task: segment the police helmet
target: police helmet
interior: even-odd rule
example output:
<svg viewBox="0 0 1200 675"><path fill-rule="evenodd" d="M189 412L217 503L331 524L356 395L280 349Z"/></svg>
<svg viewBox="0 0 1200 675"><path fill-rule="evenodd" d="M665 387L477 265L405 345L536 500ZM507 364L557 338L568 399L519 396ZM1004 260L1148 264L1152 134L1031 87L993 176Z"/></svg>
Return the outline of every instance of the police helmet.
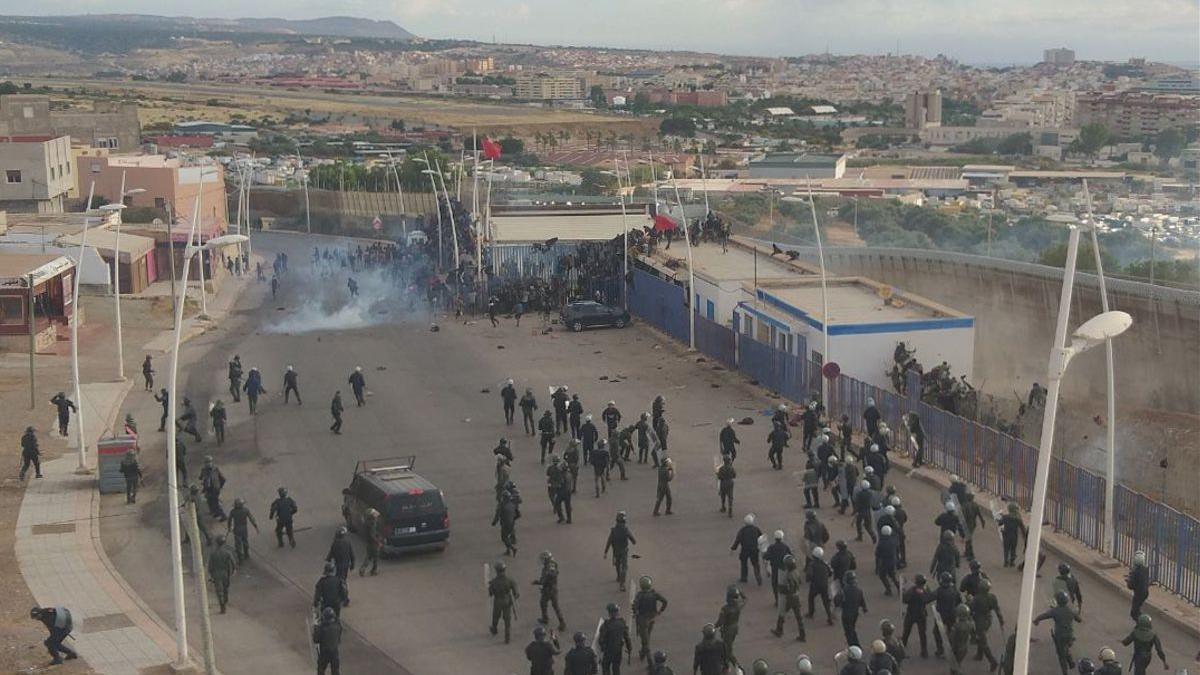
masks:
<svg viewBox="0 0 1200 675"><path fill-rule="evenodd" d="M880 534L883 536L890 536L892 533L892 527L885 525L880 530Z"/></svg>
<svg viewBox="0 0 1200 675"><path fill-rule="evenodd" d="M540 624L534 627L532 633L535 640L540 640L544 639L546 634L546 627Z"/></svg>
<svg viewBox="0 0 1200 675"><path fill-rule="evenodd" d="M1071 574L1071 569L1069 564L1065 563L1061 563L1058 567L1059 575L1066 576Z"/></svg>
<svg viewBox="0 0 1200 675"><path fill-rule="evenodd" d="M627 513L624 511L618 511L616 515L616 520L618 523L622 523L626 522L627 518Z"/></svg>
<svg viewBox="0 0 1200 675"><path fill-rule="evenodd" d="M322 612L322 619L325 621L329 621L337 617L336 610L332 607L325 607Z"/></svg>
<svg viewBox="0 0 1200 675"><path fill-rule="evenodd" d="M981 570L981 563L977 560L971 560L969 564L970 569L974 572Z"/></svg>
<svg viewBox="0 0 1200 675"><path fill-rule="evenodd" d="M853 571L847 571L843 577L843 583L846 585L852 585L856 583L857 577L856 573Z"/></svg>
<svg viewBox="0 0 1200 675"><path fill-rule="evenodd" d="M545 562L553 559L553 555L551 551L547 550L543 550L543 551L539 553L539 559L543 562Z"/></svg>
<svg viewBox="0 0 1200 675"><path fill-rule="evenodd" d="M858 646L850 646L847 652L848 658L852 661L860 661L862 657L862 649Z"/></svg>
<svg viewBox="0 0 1200 675"><path fill-rule="evenodd" d="M939 576L939 583L944 586L953 584L954 579L952 574L949 572L942 572Z"/></svg>
<svg viewBox="0 0 1200 675"><path fill-rule="evenodd" d="M1096 667L1094 663L1090 658L1084 657L1079 660L1077 666L1078 673L1081 675L1092 675L1096 672Z"/></svg>
<svg viewBox="0 0 1200 675"><path fill-rule="evenodd" d="M811 660L807 655L801 654L797 659L796 665L798 673L801 675L810 675L814 672Z"/></svg>
<svg viewBox="0 0 1200 675"><path fill-rule="evenodd" d="M1068 594L1064 591L1059 591L1055 593L1055 601L1058 606L1065 606L1069 603L1069 598Z"/></svg>
<svg viewBox="0 0 1200 675"><path fill-rule="evenodd" d="M753 675L768 675L769 671L769 665L764 659L756 659L752 665L752 671Z"/></svg>
<svg viewBox="0 0 1200 675"><path fill-rule="evenodd" d="M506 571L507 567L506 563L502 561L499 561L494 564L493 569L498 573L503 573Z"/></svg>
<svg viewBox="0 0 1200 675"><path fill-rule="evenodd" d="M619 606L615 603L609 603L606 608L607 611L610 616L616 616L619 612Z"/></svg>
<svg viewBox="0 0 1200 675"><path fill-rule="evenodd" d="M225 544L226 540L225 535L219 535L215 537L216 546L221 546Z"/></svg>
<svg viewBox="0 0 1200 675"><path fill-rule="evenodd" d="M582 647L586 643L587 637L583 632L576 632L573 636L573 640L576 645Z"/></svg>
<svg viewBox="0 0 1200 675"><path fill-rule="evenodd" d="M653 660L655 664L664 664L668 661L668 656L666 652L662 650L656 650L653 654Z"/></svg>
<svg viewBox="0 0 1200 675"><path fill-rule="evenodd" d="M744 518L744 523L747 525L753 525L755 521L755 517L753 513L749 513Z"/></svg>
<svg viewBox="0 0 1200 675"><path fill-rule="evenodd" d="M773 534L773 538L778 541L782 541L785 536L784 532L781 530L776 530Z"/></svg>
<svg viewBox="0 0 1200 675"><path fill-rule="evenodd" d="M330 575L335 573L335 564L331 561L327 561L324 566L323 574Z"/></svg>
<svg viewBox="0 0 1200 675"><path fill-rule="evenodd" d="M1108 647L1103 647L1099 653L1099 658L1103 663L1107 663L1112 661L1116 661L1116 656L1115 651Z"/></svg>
<svg viewBox="0 0 1200 675"><path fill-rule="evenodd" d="M814 557L819 559L824 557L824 552L823 548L818 546L812 549L811 554Z"/></svg>
<svg viewBox="0 0 1200 675"><path fill-rule="evenodd" d="M922 574L918 574L915 576L914 583L918 586L924 586L927 582L926 577Z"/></svg>
<svg viewBox="0 0 1200 675"><path fill-rule="evenodd" d="M839 550L844 550L848 547L844 540L837 540L835 543L836 548Z"/></svg>
<svg viewBox="0 0 1200 675"><path fill-rule="evenodd" d="M899 507L901 504L901 498L898 496L892 496L890 499L890 504L894 507Z"/></svg>
<svg viewBox="0 0 1200 675"><path fill-rule="evenodd" d="M344 526L342 526L337 529L336 536L338 538L344 538L349 530Z"/></svg>
<svg viewBox="0 0 1200 675"><path fill-rule="evenodd" d="M1138 616L1136 624L1138 628L1148 629L1152 627L1152 618L1147 614L1143 613Z"/></svg>
<svg viewBox="0 0 1200 675"><path fill-rule="evenodd" d="M709 623L702 626L702 635L706 638L711 638L715 636L716 629L714 625Z"/></svg>
<svg viewBox="0 0 1200 675"><path fill-rule="evenodd" d="M653 579L649 576L641 576L639 579L639 588L643 591L650 591L653 587Z"/></svg>
<svg viewBox="0 0 1200 675"><path fill-rule="evenodd" d="M871 646L873 654L882 654L886 652L886 644L881 640L877 639L872 642Z"/></svg>

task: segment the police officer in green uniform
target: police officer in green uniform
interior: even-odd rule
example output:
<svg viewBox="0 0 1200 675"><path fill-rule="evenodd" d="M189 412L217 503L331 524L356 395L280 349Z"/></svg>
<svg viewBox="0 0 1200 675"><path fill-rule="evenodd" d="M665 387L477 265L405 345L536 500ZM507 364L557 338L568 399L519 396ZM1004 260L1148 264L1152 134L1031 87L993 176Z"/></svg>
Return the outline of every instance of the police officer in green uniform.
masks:
<svg viewBox="0 0 1200 675"><path fill-rule="evenodd" d="M235 556L225 546L225 538L222 534L216 537L216 547L209 553L208 564L208 574L216 590L221 614L225 614L229 598L229 591L230 583L236 567Z"/></svg>
<svg viewBox="0 0 1200 675"><path fill-rule="evenodd" d="M655 505L653 511L653 516L658 516L661 506L665 499L666 509L666 514L671 516L673 502L670 484L674 477L673 461L667 457L659 466L657 472L657 484Z"/></svg>
<svg viewBox="0 0 1200 675"><path fill-rule="evenodd" d="M733 466L733 456L725 453L722 457L722 464L716 471L716 477L718 485L718 493L720 501L720 512L726 513L731 519L733 512L734 486L737 473Z"/></svg>
<svg viewBox="0 0 1200 675"><path fill-rule="evenodd" d="M623 593L626 589L626 577L628 569L629 544L637 544L636 540L627 526L627 514L623 511L618 511L615 524L610 530L610 533L606 541L603 557L607 558L611 549L613 556L613 563L616 573L619 588Z"/></svg>
<svg viewBox="0 0 1200 675"><path fill-rule="evenodd" d="M639 590L632 602L632 611L640 644L639 659L649 661L651 636L656 619L668 607L668 600L654 589L652 578L648 576L642 576L639 580Z"/></svg>
<svg viewBox="0 0 1200 675"><path fill-rule="evenodd" d="M1134 651L1131 663L1133 670L1133 675L1145 675L1153 657L1153 653L1156 651L1166 671L1170 669L1160 640L1152 628L1152 621L1150 616L1142 613L1138 618L1134 629L1121 643L1126 646L1133 645Z"/></svg>
<svg viewBox="0 0 1200 675"><path fill-rule="evenodd" d="M1065 675L1075 666L1070 650L1075 638L1073 623L1081 622L1081 618L1069 606L1069 596L1064 592L1057 592L1055 596L1055 606L1033 619L1034 626L1045 620L1052 620L1054 624L1051 632L1061 671Z"/></svg>
<svg viewBox="0 0 1200 675"><path fill-rule="evenodd" d="M714 625L720 632L721 641L725 644L727 661L731 664L738 665L733 648L739 629L739 623L742 610L746 603L746 597L737 586L732 585L727 588L725 604L721 608L717 619Z"/></svg>
<svg viewBox="0 0 1200 675"><path fill-rule="evenodd" d="M991 591L991 582L986 577L979 581L975 594L970 598L970 609L975 624L977 645L976 660L980 660L986 657L993 671L997 668L998 662L988 644L987 633L991 626L991 614L995 614L1003 634L1004 621L997 598Z"/></svg>
<svg viewBox="0 0 1200 675"><path fill-rule="evenodd" d="M794 556L788 555L782 560L785 573L779 584L779 594L781 599L778 610L776 626L771 632L778 637L782 637L784 624L786 616L790 612L794 615L798 630L797 640L803 642L806 638L805 630L801 613L801 607L799 594L801 582L797 570L797 564Z"/></svg>
<svg viewBox="0 0 1200 675"><path fill-rule="evenodd" d="M565 630L566 626L558 601L558 587L559 569L558 564L549 550L544 550L539 555L542 568L538 579L532 582L535 586L540 586L540 596L539 601L541 613L541 622L548 625L549 621L547 611L548 606L552 606L558 620L558 630Z"/></svg>
<svg viewBox="0 0 1200 675"><path fill-rule="evenodd" d="M599 671L598 657L592 647L587 645L587 636L581 632L576 632L573 637L574 647L568 651L564 658L564 675L597 675Z"/></svg>
<svg viewBox="0 0 1200 675"><path fill-rule="evenodd" d="M668 664L668 656L666 652L661 650L656 650L653 654L652 659L652 663L649 671L650 675L674 675L674 672Z"/></svg>
<svg viewBox="0 0 1200 675"><path fill-rule="evenodd" d="M970 644L976 638L975 624L971 619L971 611L966 604L960 604L955 609L955 622L948 630L950 647L952 657L951 670L952 675L962 675L962 663L966 660Z"/></svg>
<svg viewBox="0 0 1200 675"><path fill-rule="evenodd" d="M378 563L384 540L379 512L373 508L369 508L365 513L363 525L363 535L366 541L365 555L359 570L360 577L365 575L370 565L370 575L375 576L377 572Z"/></svg>
<svg viewBox="0 0 1200 675"><path fill-rule="evenodd" d="M234 537L236 557L239 564L249 558L248 528L251 524L258 533L259 529L250 510L246 507L244 499L238 497L228 515L226 535L232 530Z"/></svg>
<svg viewBox="0 0 1200 675"><path fill-rule="evenodd" d="M494 565L495 574L488 584L488 593L492 600L492 619L489 631L493 636L497 635L497 628L499 621L503 618L505 640L506 644L510 642L511 634L511 622L516 601L519 597L519 591L516 584L506 573L506 565L501 560Z"/></svg>

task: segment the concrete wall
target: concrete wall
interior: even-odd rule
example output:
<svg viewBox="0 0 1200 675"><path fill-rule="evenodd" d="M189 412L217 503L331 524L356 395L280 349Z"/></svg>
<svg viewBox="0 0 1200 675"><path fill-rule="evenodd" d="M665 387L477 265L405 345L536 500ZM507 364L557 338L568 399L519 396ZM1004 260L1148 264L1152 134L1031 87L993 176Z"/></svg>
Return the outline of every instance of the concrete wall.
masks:
<svg viewBox="0 0 1200 675"><path fill-rule="evenodd" d="M35 210L41 212L61 212L62 197L68 192L73 181L74 169L71 165L70 140L67 136L39 142L0 142L0 201L27 201L48 202L57 205L57 209L40 207ZM20 171L20 182L9 183L7 171Z"/></svg>
<svg viewBox="0 0 1200 675"><path fill-rule="evenodd" d="M16 94L0 96L0 135L70 135L75 142L129 152L136 150L140 144L140 127L137 104L94 101L92 109L49 110L49 96Z"/></svg>
<svg viewBox="0 0 1200 675"><path fill-rule="evenodd" d="M1044 383L1061 288L1061 280L948 259L938 262L891 253L832 249L827 251L827 265L837 273L864 275L957 308L976 317L975 385L992 393L1014 392L1024 397L1033 381ZM1115 289L1110 292L1111 308L1128 312L1134 317L1134 326L1114 344L1120 405L1197 414L1200 410L1200 298L1197 304L1162 297L1154 299ZM1076 358L1062 387L1066 401L1102 402L1105 395L1104 358L1102 348ZM1070 324L1073 328L1102 310L1097 290L1077 281ZM928 367L934 363L924 352L917 356Z"/></svg>

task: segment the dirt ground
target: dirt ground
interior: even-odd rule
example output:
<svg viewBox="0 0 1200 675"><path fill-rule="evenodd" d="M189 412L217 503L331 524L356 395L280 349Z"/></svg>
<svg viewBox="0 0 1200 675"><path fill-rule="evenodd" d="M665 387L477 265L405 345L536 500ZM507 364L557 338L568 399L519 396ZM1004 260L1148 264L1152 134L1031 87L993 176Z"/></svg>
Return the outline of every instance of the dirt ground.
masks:
<svg viewBox="0 0 1200 675"><path fill-rule="evenodd" d="M25 487L16 479L21 457L19 439L27 425L37 429L44 462L68 451L66 440L54 433L52 427L53 410L47 400L57 391L67 389L70 376L70 341L59 341L54 355L38 355L35 362L36 382L34 411L29 406L28 354L0 352L0 409L9 413L0 416L0 464L9 468L0 474L0 594L5 600L0 606L0 673L36 673L48 663L48 656L41 643L47 633L40 623L30 620L28 612L35 602L19 572L14 548L16 523ZM113 298L84 295L80 300L85 314L80 330L80 363L83 382L115 380L115 335L112 322ZM140 377L141 346L155 334L170 326L170 299L143 300L122 298L126 375ZM79 660L56 669L55 673L88 673L92 671Z"/></svg>

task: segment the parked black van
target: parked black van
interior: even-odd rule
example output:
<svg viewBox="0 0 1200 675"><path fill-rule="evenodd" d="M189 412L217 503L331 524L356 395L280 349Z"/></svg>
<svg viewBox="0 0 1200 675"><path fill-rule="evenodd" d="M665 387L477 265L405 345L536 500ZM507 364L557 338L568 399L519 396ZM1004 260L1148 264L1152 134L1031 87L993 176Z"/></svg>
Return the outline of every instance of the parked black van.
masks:
<svg viewBox="0 0 1200 675"><path fill-rule="evenodd" d="M448 510L443 493L436 485L413 471L415 456L365 460L357 463L350 486L343 490L344 500L342 511L348 529L355 532L360 531L368 509L379 511L384 544L381 553L386 555L407 551L444 548L448 543L450 531Z"/></svg>

